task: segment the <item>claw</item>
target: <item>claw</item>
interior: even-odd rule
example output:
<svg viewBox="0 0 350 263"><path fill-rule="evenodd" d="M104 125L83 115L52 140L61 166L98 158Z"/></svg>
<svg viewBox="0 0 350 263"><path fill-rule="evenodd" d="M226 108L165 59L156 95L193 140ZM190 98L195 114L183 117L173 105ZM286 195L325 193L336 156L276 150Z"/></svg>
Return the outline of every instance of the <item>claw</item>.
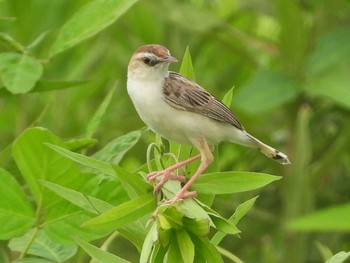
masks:
<svg viewBox="0 0 350 263"><path fill-rule="evenodd" d="M175 204L174 203L182 200L188 198L193 198L197 196L197 195L196 191L189 191L191 192L186 192L182 194L180 192L174 197L165 203L171 204Z"/></svg>
<svg viewBox="0 0 350 263"><path fill-rule="evenodd" d="M184 176L180 176L172 174L168 172L165 172L164 171L162 179L158 182L154 188L153 192L155 193L156 192L169 180L176 180L180 182L185 182L185 178ZM156 177L161 176L162 174L159 175L157 174L157 176L153 178L153 177L148 179L149 181L149 182L156 179ZM160 173L163 171L161 171L157 173Z"/></svg>

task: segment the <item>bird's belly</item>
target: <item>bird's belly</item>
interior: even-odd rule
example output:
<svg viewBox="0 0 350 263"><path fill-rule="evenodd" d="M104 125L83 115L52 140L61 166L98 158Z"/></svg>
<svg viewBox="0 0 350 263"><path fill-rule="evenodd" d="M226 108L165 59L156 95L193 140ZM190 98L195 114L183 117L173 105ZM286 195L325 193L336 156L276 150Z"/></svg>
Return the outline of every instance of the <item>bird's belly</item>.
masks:
<svg viewBox="0 0 350 263"><path fill-rule="evenodd" d="M164 138L184 144L189 144L193 145L197 141L203 139L207 141L209 145L215 145L222 141L229 139L232 132L233 126L227 123L222 123L200 114L183 110L179 110L169 105L164 99L161 91L156 89L153 85L143 85L143 89L140 89L138 84L133 86L134 83L128 83L128 92L138 113L141 118L150 129Z"/></svg>
<svg viewBox="0 0 350 263"><path fill-rule="evenodd" d="M187 121L183 114L186 113L173 108L164 101L164 103L159 103L157 108L153 107L148 108L145 112L145 110L138 111L141 118L147 125L150 129L164 138L178 142L178 143L191 144L190 137L189 139L188 131L193 129L187 125Z"/></svg>
<svg viewBox="0 0 350 263"><path fill-rule="evenodd" d="M215 145L228 138L232 132L233 126L226 123L222 123L197 113L176 109L164 102L164 105L161 106L160 110L154 110L144 111L139 115L152 131L167 139L180 143L194 145L196 141L204 139L210 145Z"/></svg>

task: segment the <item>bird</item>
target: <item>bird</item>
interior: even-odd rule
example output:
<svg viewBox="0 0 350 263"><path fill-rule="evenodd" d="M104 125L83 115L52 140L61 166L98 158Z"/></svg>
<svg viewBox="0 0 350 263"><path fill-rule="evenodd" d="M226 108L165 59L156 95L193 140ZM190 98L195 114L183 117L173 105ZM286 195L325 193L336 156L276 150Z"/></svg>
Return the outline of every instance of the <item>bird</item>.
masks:
<svg viewBox="0 0 350 263"><path fill-rule="evenodd" d="M134 52L128 64L127 77L127 92L139 116L150 130L164 138L182 144L190 145L198 149L199 154L188 159L175 164L162 170L149 173L147 177L149 182L153 181L160 176L161 180L154 186L154 191L158 191L166 181L172 179L185 182L184 176L173 174L176 170L200 158L200 165L193 175L175 196L168 202L172 204L183 199L197 196L195 191L188 191L193 182L201 175L212 162L214 158L212 153L215 146L221 142L226 141L257 149L267 156L284 165L291 164L287 155L260 141L247 132L229 108L198 84L173 71L169 71L170 64L178 61L169 51L166 47L158 44L148 44L140 47Z"/></svg>

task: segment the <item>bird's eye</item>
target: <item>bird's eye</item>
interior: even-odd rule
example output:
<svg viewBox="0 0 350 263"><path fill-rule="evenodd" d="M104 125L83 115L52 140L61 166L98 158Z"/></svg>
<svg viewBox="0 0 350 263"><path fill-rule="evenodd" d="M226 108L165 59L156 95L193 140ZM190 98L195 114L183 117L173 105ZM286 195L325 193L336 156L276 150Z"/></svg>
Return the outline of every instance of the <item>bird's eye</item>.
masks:
<svg viewBox="0 0 350 263"><path fill-rule="evenodd" d="M142 60L145 64L150 65L152 61L149 57L143 57Z"/></svg>

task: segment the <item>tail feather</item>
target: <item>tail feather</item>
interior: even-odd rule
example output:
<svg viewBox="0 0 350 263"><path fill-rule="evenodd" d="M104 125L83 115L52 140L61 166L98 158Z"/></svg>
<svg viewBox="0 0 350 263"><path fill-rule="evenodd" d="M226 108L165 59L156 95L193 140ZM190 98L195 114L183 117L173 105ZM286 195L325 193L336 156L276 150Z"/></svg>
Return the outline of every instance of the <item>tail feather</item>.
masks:
<svg viewBox="0 0 350 263"><path fill-rule="evenodd" d="M247 133L248 137L250 137L255 143L257 148L264 154L268 157L271 158L280 163L283 165L291 164L289 160L287 155L279 151L264 143Z"/></svg>

